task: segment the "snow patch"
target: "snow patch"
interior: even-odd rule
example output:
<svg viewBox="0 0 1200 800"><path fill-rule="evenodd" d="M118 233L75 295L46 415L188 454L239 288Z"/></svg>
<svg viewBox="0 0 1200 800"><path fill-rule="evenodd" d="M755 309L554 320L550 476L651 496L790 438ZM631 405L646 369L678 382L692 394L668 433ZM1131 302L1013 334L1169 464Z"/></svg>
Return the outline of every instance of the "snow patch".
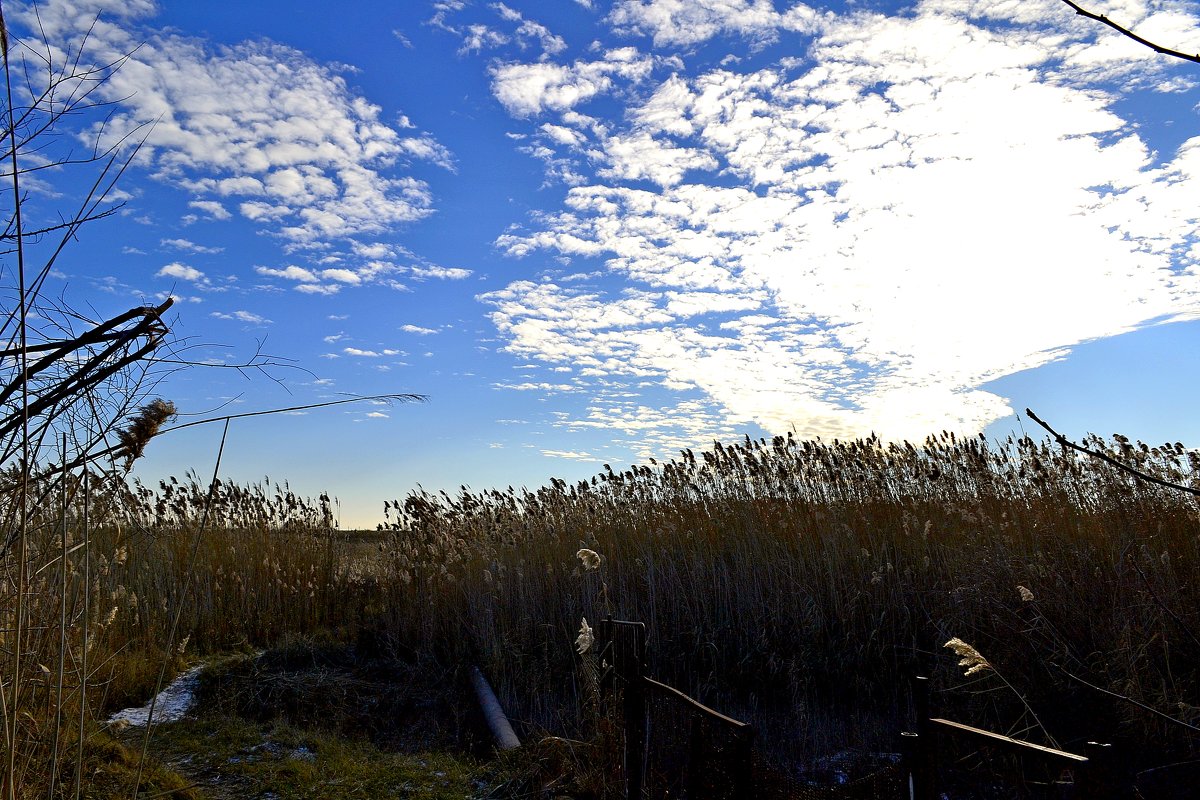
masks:
<svg viewBox="0 0 1200 800"><path fill-rule="evenodd" d="M128 708L114 714L108 720L110 724L124 724L138 727L147 725L152 704L154 709L154 722L172 722L181 719L192 706L202 665L198 665L183 673L157 695L153 701L140 708Z"/></svg>

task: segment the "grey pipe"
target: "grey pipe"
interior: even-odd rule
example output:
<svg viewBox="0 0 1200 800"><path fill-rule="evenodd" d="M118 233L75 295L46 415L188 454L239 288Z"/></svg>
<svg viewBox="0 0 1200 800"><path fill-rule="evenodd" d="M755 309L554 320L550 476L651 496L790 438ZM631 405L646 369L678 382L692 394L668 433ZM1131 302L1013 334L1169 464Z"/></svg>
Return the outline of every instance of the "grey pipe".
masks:
<svg viewBox="0 0 1200 800"><path fill-rule="evenodd" d="M498 700L479 667L472 667L472 682L481 708L496 742L497 747L502 750L510 750L520 747L520 742L506 716Z"/></svg>

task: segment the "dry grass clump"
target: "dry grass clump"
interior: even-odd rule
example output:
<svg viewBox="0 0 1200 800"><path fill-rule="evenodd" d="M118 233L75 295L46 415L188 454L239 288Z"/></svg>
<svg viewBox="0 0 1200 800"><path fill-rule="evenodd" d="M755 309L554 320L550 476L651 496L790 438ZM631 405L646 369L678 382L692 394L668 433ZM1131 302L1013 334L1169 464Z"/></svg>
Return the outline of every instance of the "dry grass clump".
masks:
<svg viewBox="0 0 1200 800"><path fill-rule="evenodd" d="M733 714L759 722L781 749L813 750L893 736L906 711L902 681L917 660L934 670L939 702L979 722L1045 740L1029 713L1030 708L1064 745L1095 737L1176 752L1191 748L1186 729L1083 686L1067 673L1189 722L1200 723L1200 599L1191 579L1200 563L1200 520L1194 499L1146 483L1046 441L1013 438L998 444L943 432L921 444L751 439L616 473L611 469L575 486L556 480L543 489L415 494L386 506L391 536L387 614L394 639L437 654L446 663L479 658L516 717L562 731L575 716L572 648L581 615L594 621L608 613L648 623L652 674ZM1119 437L1087 443L1163 479L1196 486L1200 456L1176 444L1154 448ZM940 645L954 636L973 643L1017 691L1005 690L987 670L965 680ZM866 713L882 723L877 732L832 733L812 720L848 718Z"/></svg>
<svg viewBox="0 0 1200 800"><path fill-rule="evenodd" d="M270 645L282 636L328 631L352 640L379 606L376 578L351 565L374 546L322 524L328 517L327 499L317 503L297 496L285 486L268 484L246 487L218 482L210 496L194 476L162 482L158 492L93 473L86 492L82 476L69 475L51 488L34 487L47 499L36 505L26 535L27 583L23 606L17 607L15 580L0 581L0 665L8 726L16 728L15 796L41 796L72 796L76 785L87 791L92 775L75 769L74 762L93 763L97 726L113 710L145 702L153 693L164 661L170 675L195 656ZM26 620L20 655L9 645L19 607ZM14 571L17 551L3 552L3 569ZM11 676L19 669L22 677L14 705Z"/></svg>

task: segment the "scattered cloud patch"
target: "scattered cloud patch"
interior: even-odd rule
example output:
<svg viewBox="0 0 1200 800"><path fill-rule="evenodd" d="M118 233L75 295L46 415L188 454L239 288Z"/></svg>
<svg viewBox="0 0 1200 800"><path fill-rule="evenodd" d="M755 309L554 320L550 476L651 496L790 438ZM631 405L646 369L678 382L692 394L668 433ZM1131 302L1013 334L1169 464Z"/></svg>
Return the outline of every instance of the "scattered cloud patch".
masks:
<svg viewBox="0 0 1200 800"><path fill-rule="evenodd" d="M347 355L365 358L376 358L390 356L398 356L403 355L403 352L395 349L386 349L379 351L367 350L351 347L347 347L342 350Z"/></svg>
<svg viewBox="0 0 1200 800"><path fill-rule="evenodd" d="M257 314L242 310L238 310L229 313L219 312L212 312L210 316L220 319L237 321L255 325L264 325L271 324L271 320L265 318Z"/></svg>
<svg viewBox="0 0 1200 800"><path fill-rule="evenodd" d="M773 0L617 0L608 19L617 31L625 35L649 35L658 47L693 46L719 35L732 35L761 42L774 41L780 30L814 33L819 17L817 11L802 3L790 4L784 13L777 12Z"/></svg>
<svg viewBox="0 0 1200 800"><path fill-rule="evenodd" d="M452 268L435 265L426 265L424 266L413 266L409 268L409 274L417 280L432 279L455 280L462 280L471 276L473 271L462 268Z"/></svg>
<svg viewBox="0 0 1200 800"><path fill-rule="evenodd" d="M496 97L518 118L558 114L557 122L535 121L540 158L573 174L561 208L497 238L508 255L602 260L603 275L579 280L521 280L480 296L509 353L552 370L572 368L590 406L555 423L566 430L623 430L631 447L691 446L750 425L811 436L919 438L931 430L977 431L1011 411L1006 400L978 387L991 380L1047 363L1080 342L1200 314L1199 212L1186 193L1200 173L1200 138L1186 139L1175 152L1153 153L1120 103L1122 90L1101 82L1144 68L1148 57L1093 25L1083 26L1053 3L996 4L930 0L899 16L860 12L837 15L752 0L632 0L615 4L608 21L629 35L649 35L659 47L690 47L720 35L762 44L786 29L810 36L806 57L745 69L735 60L692 73L609 75L588 85L577 67L546 64L506 65L492 70ZM627 103L622 120L567 119L575 107L601 91ZM1169 22L1175 35L1194 35L1197 18L1183 13ZM1171 78L1160 61L1148 69L1149 89ZM505 389L553 391L559 386L534 379ZM685 397L670 407L661 397Z"/></svg>
<svg viewBox="0 0 1200 800"><path fill-rule="evenodd" d="M334 295L341 291L341 284L302 283L294 287L297 292L315 295Z"/></svg>
<svg viewBox="0 0 1200 800"><path fill-rule="evenodd" d="M654 59L640 53L632 46L608 50L602 59L595 61L577 61L569 66L544 62L498 64L491 69L493 93L511 114L521 118L533 116L545 111L566 111L601 94L611 92L617 79L638 82L650 74Z"/></svg>
<svg viewBox="0 0 1200 800"><path fill-rule="evenodd" d="M275 277L307 283L316 283L319 277L313 272L307 269L294 265L290 265L282 269L269 268L261 266L255 267L255 270L258 274L269 277Z"/></svg>
<svg viewBox="0 0 1200 800"><path fill-rule="evenodd" d="M532 42L538 44L546 56L553 56L565 50L567 46L565 40L561 37L552 33L546 26L526 18L519 12L502 3L496 3L492 6L504 20L518 25L515 34L517 40L523 47Z"/></svg>
<svg viewBox="0 0 1200 800"><path fill-rule="evenodd" d="M193 200L188 203L189 207L194 208L202 212L212 219L221 220L227 220L232 218L232 214L226 209L222 203L212 200Z"/></svg>
<svg viewBox="0 0 1200 800"><path fill-rule="evenodd" d="M174 262L164 266L158 270L155 277L167 277L197 283L202 283L207 281L205 274L201 271L193 267L178 262Z"/></svg>
<svg viewBox="0 0 1200 800"><path fill-rule="evenodd" d="M21 11L28 23L41 25L53 45L63 50L76 47L86 34L90 56L101 61L127 58L125 65L97 89L99 98L117 104L99 134L101 147L127 136L139 136L148 121L154 121L141 155L161 179L193 192L192 207L218 219L229 217L223 204L234 201L242 215L287 241L312 244L384 231L431 214L433 198L427 185L407 172L404 165L422 160L449 167L449 152L429 135L410 135L380 120L381 109L352 91L337 67L320 64L296 49L262 39L217 48L203 40L148 26L156 10L152 4L140 3L108 18L114 21L93 26L93 9L81 9L75 1L53 0L39 5L36 22L28 8Z"/></svg>
<svg viewBox="0 0 1200 800"><path fill-rule="evenodd" d="M541 455L552 458L559 458L589 462L599 462L598 458L587 452L581 451L569 451L549 449L540 450Z"/></svg>
<svg viewBox="0 0 1200 800"><path fill-rule="evenodd" d="M159 240L162 246L183 251L201 254L217 254L224 251L224 247L208 246L198 244L186 239L177 238Z"/></svg>
<svg viewBox="0 0 1200 800"><path fill-rule="evenodd" d="M430 335L438 333L437 329L418 326L411 324L404 324L400 329L405 332L421 336Z"/></svg>

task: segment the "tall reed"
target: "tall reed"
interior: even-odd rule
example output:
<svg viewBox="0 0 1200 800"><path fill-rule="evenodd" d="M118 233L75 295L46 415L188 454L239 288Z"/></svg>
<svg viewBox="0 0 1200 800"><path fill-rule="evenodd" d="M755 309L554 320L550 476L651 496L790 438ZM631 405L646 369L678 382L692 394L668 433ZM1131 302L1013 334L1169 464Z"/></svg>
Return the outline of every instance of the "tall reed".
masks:
<svg viewBox="0 0 1200 800"><path fill-rule="evenodd" d="M447 662L481 659L518 717L553 728L569 724L573 642L582 615L592 620L607 613L648 624L653 673L697 696L777 730L781 748L809 753L829 746L884 744L906 712L903 678L912 669L934 670L940 702L978 721L1038 737L1024 710L1033 707L1060 742L1099 737L1181 752L1189 747L1188 730L1085 687L1069 674L1194 723L1200 721L1200 598L1190 579L1200 564L1200 519L1194 499L1143 482L1050 442L1021 438L995 443L943 433L921 443L799 441L790 436L745 441L617 472L610 469L575 486L556 480L543 489L416 494L386 505L390 533L389 629L396 640ZM1157 447L1092 437L1087 444L1175 483L1198 484L1200 456L1175 443ZM1004 696L986 674L964 679L940 644L958 636L982 650L1023 697ZM837 731L836 720L866 716L881 720L876 734ZM595 550L604 561L589 571L574 556L581 547Z"/></svg>
<svg viewBox="0 0 1200 800"><path fill-rule="evenodd" d="M270 481L250 487L218 482L209 522L191 555L208 491L194 476L164 481L157 490L92 473L57 481L59 502L37 504L28 529L28 589L23 611L31 621L22 646L24 663L37 665L22 689L13 784L18 797L74 796L90 778L83 766L106 757L104 741L96 737L110 711L146 701L164 662L176 671L193 657L270 645L290 636L329 632L352 641L379 604L378 577L368 560L378 549L328 525L328 497L314 502ZM12 581L0 583L0 631L12 630L17 610ZM168 647L168 632L176 613L180 619L177 643ZM0 665L10 668L13 653L0 650ZM83 492L85 479L97 488Z"/></svg>

